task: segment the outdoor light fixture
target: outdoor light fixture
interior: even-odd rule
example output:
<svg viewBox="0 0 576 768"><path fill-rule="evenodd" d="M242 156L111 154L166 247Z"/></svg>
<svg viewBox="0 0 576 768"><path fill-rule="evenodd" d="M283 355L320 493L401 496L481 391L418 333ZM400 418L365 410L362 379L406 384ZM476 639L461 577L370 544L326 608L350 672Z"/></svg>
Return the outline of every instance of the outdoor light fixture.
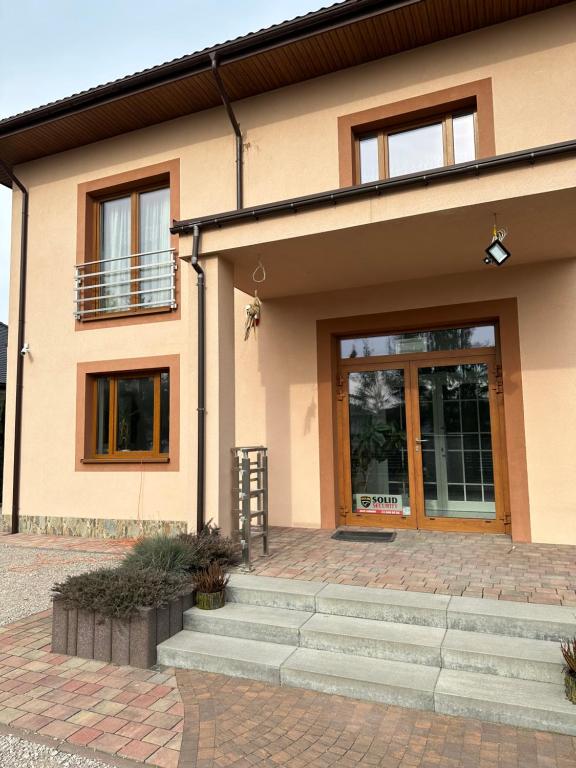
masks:
<svg viewBox="0 0 576 768"><path fill-rule="evenodd" d="M484 263L488 265L492 264L501 265L512 255L509 250L503 245L503 241L507 234L506 229L497 229L496 214L494 214L494 222L492 234L492 242L485 250L486 255L484 258Z"/></svg>

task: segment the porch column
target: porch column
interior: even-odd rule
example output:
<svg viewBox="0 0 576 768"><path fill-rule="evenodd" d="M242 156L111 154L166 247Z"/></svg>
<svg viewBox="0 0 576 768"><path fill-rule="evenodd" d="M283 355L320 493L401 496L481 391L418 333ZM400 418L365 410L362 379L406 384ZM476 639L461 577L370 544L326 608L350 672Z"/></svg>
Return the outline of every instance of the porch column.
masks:
<svg viewBox="0 0 576 768"><path fill-rule="evenodd" d="M212 518L222 529L223 533L229 534L232 530L231 451L235 444L235 362L234 339L234 298L233 265L220 258L205 259L203 266L206 274L206 492L205 518L206 522Z"/></svg>

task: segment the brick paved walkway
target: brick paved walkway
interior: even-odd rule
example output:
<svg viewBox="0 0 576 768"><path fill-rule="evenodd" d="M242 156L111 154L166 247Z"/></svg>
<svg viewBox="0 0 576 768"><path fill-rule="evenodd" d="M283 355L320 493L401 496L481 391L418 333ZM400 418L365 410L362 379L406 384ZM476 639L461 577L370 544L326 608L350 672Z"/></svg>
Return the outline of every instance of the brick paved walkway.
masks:
<svg viewBox="0 0 576 768"><path fill-rule="evenodd" d="M33 733L70 748L86 748L118 758L125 758L161 768L251 768L351 768L355 766L378 766L382 768L574 768L576 764L576 738L521 729L371 703L202 672L141 670L50 653L51 612L46 611L0 629L0 724L20 736Z"/></svg>
<svg viewBox="0 0 576 768"><path fill-rule="evenodd" d="M0 724L22 731L29 731L72 745L86 746L101 752L143 762L163 768L177 768L183 724L183 709L173 669L166 669L161 672L124 667L51 653L51 611L46 611L0 628Z"/></svg>
<svg viewBox="0 0 576 768"><path fill-rule="evenodd" d="M550 604L576 605L576 546L566 546L535 544L513 544L508 536L441 533L422 531L399 531L393 543L357 543L332 540L332 531L288 528L273 528L270 535L271 556L255 560L254 574L414 591Z"/></svg>
<svg viewBox="0 0 576 768"><path fill-rule="evenodd" d="M208 673L177 671L178 683L184 704L186 725L182 745L181 768L250 768L352 768L357 766L387 768L574 768L576 764L576 738L515 728L348 699L304 690L285 688Z"/></svg>
<svg viewBox="0 0 576 768"><path fill-rule="evenodd" d="M508 536L442 533L422 531L398 531L395 542L384 544L335 541L331 539L332 531L291 528L272 528L270 538L270 557L255 560L254 574L406 590L549 604L576 605L576 545L513 544ZM122 554L134 544L133 540L122 540L19 534L0 538L0 545Z"/></svg>

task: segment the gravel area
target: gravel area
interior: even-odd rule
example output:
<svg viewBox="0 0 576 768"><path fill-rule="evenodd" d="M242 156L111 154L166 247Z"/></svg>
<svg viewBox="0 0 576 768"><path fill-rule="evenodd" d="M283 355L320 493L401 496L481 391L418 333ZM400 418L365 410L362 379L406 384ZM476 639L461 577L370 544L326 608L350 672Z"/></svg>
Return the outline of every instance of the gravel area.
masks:
<svg viewBox="0 0 576 768"><path fill-rule="evenodd" d="M69 552L57 550L32 549L12 546L0 540L0 625L7 624L29 615L49 608L51 604L51 589L54 583L62 580L67 576L115 564L119 560L118 556L109 554Z"/></svg>
<svg viewBox="0 0 576 768"><path fill-rule="evenodd" d="M0 768L110 768L99 761L76 755L60 752L53 748L19 739L10 735L0 736Z"/></svg>
<svg viewBox="0 0 576 768"><path fill-rule="evenodd" d="M0 540L0 626L11 623L26 616L49 608L51 604L51 588L54 583L62 580L67 576L115 564L119 558L111 554L67 552L60 550L31 549L13 546ZM0 768L106 768L104 763L59 751L53 748L20 739L10 735L0 735Z"/></svg>

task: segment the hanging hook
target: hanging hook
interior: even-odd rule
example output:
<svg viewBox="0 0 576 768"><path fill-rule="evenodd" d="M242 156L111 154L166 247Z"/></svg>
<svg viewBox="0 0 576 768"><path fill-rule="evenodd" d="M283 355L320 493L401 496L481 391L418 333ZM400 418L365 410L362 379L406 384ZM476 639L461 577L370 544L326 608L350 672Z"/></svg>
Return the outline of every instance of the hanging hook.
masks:
<svg viewBox="0 0 576 768"><path fill-rule="evenodd" d="M260 258L259 257L257 267L253 270L252 276L253 282L258 283L263 283L266 279L266 271L264 267ZM258 273L262 275L257 277Z"/></svg>

